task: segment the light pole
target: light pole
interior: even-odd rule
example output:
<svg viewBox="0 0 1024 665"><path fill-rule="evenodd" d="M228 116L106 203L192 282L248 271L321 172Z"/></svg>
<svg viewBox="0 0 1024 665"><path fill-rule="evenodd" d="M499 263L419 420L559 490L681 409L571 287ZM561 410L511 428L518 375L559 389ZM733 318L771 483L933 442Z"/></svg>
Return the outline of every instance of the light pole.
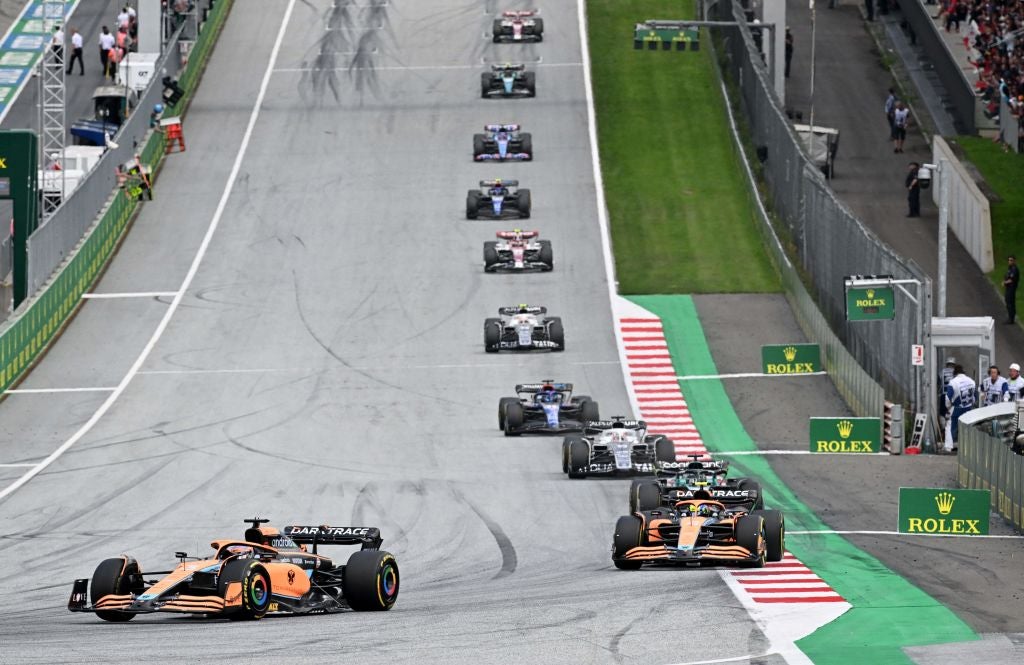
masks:
<svg viewBox="0 0 1024 665"><path fill-rule="evenodd" d="M937 316L944 318L947 314L947 271L948 249L948 189L946 179L948 169L945 167L944 160L939 159L940 164L924 163L918 171L918 182L922 189L927 189L931 179L931 172L935 172L939 175L940 201L938 232L938 272L937 276L938 288Z"/></svg>
<svg viewBox="0 0 1024 665"><path fill-rule="evenodd" d="M811 129L812 141L814 134L814 90L815 78L816 24L816 4L815 0L810 0L809 5L811 13L811 24L812 28L811 37L811 53L810 76L810 103L809 122Z"/></svg>

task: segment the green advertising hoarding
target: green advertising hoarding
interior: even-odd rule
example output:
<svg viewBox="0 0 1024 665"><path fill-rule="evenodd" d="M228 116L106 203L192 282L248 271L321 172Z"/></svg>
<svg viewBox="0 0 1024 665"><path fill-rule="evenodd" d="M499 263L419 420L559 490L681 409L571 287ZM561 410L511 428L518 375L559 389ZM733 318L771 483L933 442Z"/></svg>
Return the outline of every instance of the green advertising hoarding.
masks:
<svg viewBox="0 0 1024 665"><path fill-rule="evenodd" d="M831 417L811 417L809 427L810 451L814 453L881 453L881 419L852 417L847 418Z"/></svg>
<svg viewBox="0 0 1024 665"><path fill-rule="evenodd" d="M894 295L894 288L890 286L857 287L846 285L846 317L848 321L893 320L895 316Z"/></svg>
<svg viewBox="0 0 1024 665"><path fill-rule="evenodd" d="M689 49L693 51L699 50L699 28L686 25L682 22L645 22L635 24L634 37L634 48L656 50L660 48L664 50L686 50L689 44Z"/></svg>
<svg viewBox="0 0 1024 665"><path fill-rule="evenodd" d="M989 512L991 497L990 490L929 488L899 488L899 506L898 529L900 533L939 534L946 535L987 535L989 531Z"/></svg>
<svg viewBox="0 0 1024 665"><path fill-rule="evenodd" d="M820 349L817 344L782 344L778 345L762 345L762 373L773 375L800 374L821 372Z"/></svg>

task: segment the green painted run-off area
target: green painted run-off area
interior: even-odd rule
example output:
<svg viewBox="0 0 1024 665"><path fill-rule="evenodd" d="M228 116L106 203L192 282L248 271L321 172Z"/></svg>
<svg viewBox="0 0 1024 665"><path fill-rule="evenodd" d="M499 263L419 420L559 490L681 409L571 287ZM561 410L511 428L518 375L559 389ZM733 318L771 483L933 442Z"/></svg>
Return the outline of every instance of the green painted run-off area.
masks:
<svg viewBox="0 0 1024 665"><path fill-rule="evenodd" d="M852 605L851 611L796 643L817 665L848 665L912 663L902 652L902 647L974 640L979 636L949 609L840 536L832 534L787 536L787 548ZM681 375L709 375L718 374L691 296L631 296L631 300L660 317L676 371ZM756 444L744 429L720 380L687 382L684 394L695 424L710 452L756 450ZM757 477L762 486L768 506L784 511L788 531L816 531L829 529L781 480L764 457L742 456L732 461L733 475Z"/></svg>

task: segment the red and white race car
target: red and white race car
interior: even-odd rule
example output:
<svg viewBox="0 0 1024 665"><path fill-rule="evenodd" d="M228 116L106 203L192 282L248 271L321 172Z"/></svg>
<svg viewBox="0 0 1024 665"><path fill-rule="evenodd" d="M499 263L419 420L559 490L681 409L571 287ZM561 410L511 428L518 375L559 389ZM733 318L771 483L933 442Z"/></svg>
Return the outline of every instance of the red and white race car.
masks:
<svg viewBox="0 0 1024 665"><path fill-rule="evenodd" d="M500 231L495 234L499 241L489 241L484 243L484 253L485 272L544 272L553 270L553 253L550 240L538 240L539 232L516 230L510 231Z"/></svg>
<svg viewBox="0 0 1024 665"><path fill-rule="evenodd" d="M502 13L501 17L494 20L492 33L494 43L511 42L541 42L543 38L543 31L544 27L542 18L537 17L539 10L529 10L527 11L507 11Z"/></svg>

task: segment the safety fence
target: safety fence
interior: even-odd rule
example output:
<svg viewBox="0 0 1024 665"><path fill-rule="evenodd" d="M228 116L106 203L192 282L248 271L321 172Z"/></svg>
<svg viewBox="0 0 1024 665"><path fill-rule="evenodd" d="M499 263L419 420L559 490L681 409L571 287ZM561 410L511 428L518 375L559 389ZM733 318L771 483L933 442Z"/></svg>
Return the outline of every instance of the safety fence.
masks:
<svg viewBox="0 0 1024 665"><path fill-rule="evenodd" d="M854 413L859 416L878 417L883 413L885 397L882 387L868 375L829 327L828 323L801 280L799 272L788 256L781 240L775 230L757 190L755 177L743 148L742 141L730 104L727 98L726 109L733 137L731 144L738 163L743 164L747 175L745 192L755 213L752 221L760 233L770 259L780 276L784 292L799 325L809 340L819 345L823 352L823 365L838 391ZM723 87L723 93L728 99L728 91Z"/></svg>
<svg viewBox="0 0 1024 665"><path fill-rule="evenodd" d="M819 309L823 319L814 326L824 338L835 336L837 343L831 345L836 360L843 355L838 348L846 347L856 364L879 383L892 401L911 404L914 410L922 410L912 402L929 393L927 373L919 373L910 363L911 345L926 340L930 321L929 310L930 278L913 262L903 258L880 240L835 196L820 170L808 159L775 95L766 68L746 22L743 7L736 0L716 4L713 19L741 23L734 27L712 28L724 79L738 91L736 98L745 118L767 189L767 196L786 241L791 244L809 286L798 298L805 311ZM844 275L884 275L919 281L917 303L897 289L895 320L847 323ZM852 393L855 385L865 390L864 399L853 399L851 403L879 409L866 415L880 416L882 410L874 392L851 367L849 383L839 390ZM817 318L807 314L803 325Z"/></svg>
<svg viewBox="0 0 1024 665"><path fill-rule="evenodd" d="M991 508L1019 531L1024 530L1024 463L1024 456L1015 452L1005 438L994 436L991 429L983 424L968 426L961 420L958 441L958 483L963 488L991 490Z"/></svg>
<svg viewBox="0 0 1024 665"><path fill-rule="evenodd" d="M98 221L89 231L70 257L35 295L20 307L15 316L0 329L0 391L6 390L35 361L61 328L110 258L139 203L123 190L107 187L108 199ZM181 113L194 91L207 58L232 5L232 0L218 0L212 6L205 26L196 42L179 82L185 94L169 114ZM163 133L150 133L139 156L140 161L155 170L164 155L165 140Z"/></svg>
<svg viewBox="0 0 1024 665"><path fill-rule="evenodd" d="M948 143L941 136L935 135L932 140L932 163L939 165L939 173L932 177L938 181L931 189L933 202L941 207L944 197L947 210L946 216L950 228L983 272L991 272L994 267L990 205L988 197L983 193Z"/></svg>

